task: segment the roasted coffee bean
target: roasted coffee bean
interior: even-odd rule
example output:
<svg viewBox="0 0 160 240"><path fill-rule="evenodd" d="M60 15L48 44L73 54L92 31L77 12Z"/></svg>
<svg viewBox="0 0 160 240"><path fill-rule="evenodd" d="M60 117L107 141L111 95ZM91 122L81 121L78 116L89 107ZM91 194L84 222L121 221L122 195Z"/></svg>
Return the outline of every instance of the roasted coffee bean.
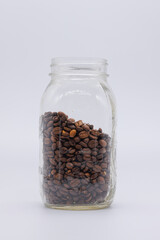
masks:
<svg viewBox="0 0 160 240"><path fill-rule="evenodd" d="M77 144L76 143L75 148L79 150L83 148L82 147L80 144Z"/></svg>
<svg viewBox="0 0 160 240"><path fill-rule="evenodd" d="M44 144L46 145L50 145L51 143L51 142L50 138L44 138Z"/></svg>
<svg viewBox="0 0 160 240"><path fill-rule="evenodd" d="M58 116L54 116L53 119L54 124L55 123L59 121L59 117Z"/></svg>
<svg viewBox="0 0 160 240"><path fill-rule="evenodd" d="M105 182L104 177L100 176L98 177L98 181L100 184L104 184Z"/></svg>
<svg viewBox="0 0 160 240"><path fill-rule="evenodd" d="M108 134L103 133L101 127L97 130L90 124L86 124L81 120L75 122L75 119L69 118L64 112L48 112L43 115L41 119L42 123L43 143L43 190L48 204L74 205L76 204L81 205L102 203L105 199L109 188L110 174L110 143L111 139Z"/></svg>
<svg viewBox="0 0 160 240"><path fill-rule="evenodd" d="M84 124L82 127L84 130L89 131L90 129L88 125Z"/></svg>
<svg viewBox="0 0 160 240"><path fill-rule="evenodd" d="M90 134L86 131L82 131L79 133L79 137L82 139L87 138L89 135Z"/></svg>
<svg viewBox="0 0 160 240"><path fill-rule="evenodd" d="M80 120L76 122L75 123L76 127L81 127L83 124L84 123Z"/></svg>
<svg viewBox="0 0 160 240"><path fill-rule="evenodd" d="M99 165L95 165L93 168L94 171L97 172L101 172L102 169Z"/></svg>
<svg viewBox="0 0 160 240"><path fill-rule="evenodd" d="M74 123L75 121L75 119L71 118L69 118L68 121L68 123Z"/></svg>
<svg viewBox="0 0 160 240"><path fill-rule="evenodd" d="M49 127L53 126L53 121L49 121L47 124L47 127Z"/></svg>
<svg viewBox="0 0 160 240"><path fill-rule="evenodd" d="M54 135L59 134L60 134L61 130L61 128L60 127L56 127L54 128L53 129L53 133Z"/></svg>
<svg viewBox="0 0 160 240"><path fill-rule="evenodd" d="M98 141L94 140L90 140L88 144L88 145L90 148L94 148L98 145Z"/></svg>
<svg viewBox="0 0 160 240"><path fill-rule="evenodd" d="M74 138L76 134L76 130L74 129L70 131L70 137L73 138Z"/></svg>
<svg viewBox="0 0 160 240"><path fill-rule="evenodd" d="M68 169L72 169L73 168L73 164L69 162L66 164L66 166Z"/></svg>
<svg viewBox="0 0 160 240"><path fill-rule="evenodd" d="M91 130L91 134L94 136L99 136L100 135L99 131L95 130Z"/></svg>
<svg viewBox="0 0 160 240"><path fill-rule="evenodd" d="M63 130L62 133L63 136L68 137L69 135L69 133L67 131Z"/></svg>
<svg viewBox="0 0 160 240"><path fill-rule="evenodd" d="M74 138L74 141L77 143L79 143L81 140L78 136Z"/></svg>
<svg viewBox="0 0 160 240"><path fill-rule="evenodd" d="M79 144L85 148L89 147L88 146L85 142L81 141Z"/></svg>
<svg viewBox="0 0 160 240"><path fill-rule="evenodd" d="M99 143L102 147L106 147L107 146L107 142L105 140L101 139L100 141L99 139Z"/></svg>

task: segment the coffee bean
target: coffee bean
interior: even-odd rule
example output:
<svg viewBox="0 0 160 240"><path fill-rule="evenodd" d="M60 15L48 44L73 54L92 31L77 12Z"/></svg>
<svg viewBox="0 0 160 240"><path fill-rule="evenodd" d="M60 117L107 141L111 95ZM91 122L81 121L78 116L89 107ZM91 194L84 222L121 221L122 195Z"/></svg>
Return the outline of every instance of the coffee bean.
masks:
<svg viewBox="0 0 160 240"><path fill-rule="evenodd" d="M94 140L90 140L88 144L88 145L90 148L94 148L98 145L98 141Z"/></svg>
<svg viewBox="0 0 160 240"><path fill-rule="evenodd" d="M61 128L59 127L55 127L53 130L53 134L56 135L56 134L60 134L61 130Z"/></svg>
<svg viewBox="0 0 160 240"><path fill-rule="evenodd" d="M102 169L101 166L97 165L96 164L93 168L94 171L97 172L101 172Z"/></svg>
<svg viewBox="0 0 160 240"><path fill-rule="evenodd" d="M74 140L77 144L78 143L81 141L79 137L78 136L74 138Z"/></svg>
<svg viewBox="0 0 160 240"><path fill-rule="evenodd" d="M73 138L74 138L76 134L76 130L74 129L70 131L70 137Z"/></svg>
<svg viewBox="0 0 160 240"><path fill-rule="evenodd" d="M99 136L100 135L99 131L95 130L91 130L91 134L94 136Z"/></svg>
<svg viewBox="0 0 160 240"><path fill-rule="evenodd" d="M89 131L90 129L88 125L84 124L82 127L84 130Z"/></svg>
<svg viewBox="0 0 160 240"><path fill-rule="evenodd" d="M80 120L76 122L75 123L76 127L81 127L83 124L84 123Z"/></svg>
<svg viewBox="0 0 160 240"><path fill-rule="evenodd" d="M53 126L53 121L49 121L47 124L47 127L49 127Z"/></svg>
<svg viewBox="0 0 160 240"><path fill-rule="evenodd" d="M42 123L43 143L43 193L48 204L74 205L102 203L105 199L109 188L110 174L110 161L111 153L110 144L111 138L100 129L96 130L92 124L85 124L82 120L76 121L74 119L70 118L64 113L59 111L60 112L49 112L44 114L41 119Z"/></svg>
<svg viewBox="0 0 160 240"><path fill-rule="evenodd" d="M67 131L63 130L62 133L63 136L68 137L69 135L69 133Z"/></svg>
<svg viewBox="0 0 160 240"><path fill-rule="evenodd" d="M101 176L98 177L98 181L100 184L104 184L105 182L104 178Z"/></svg>
<svg viewBox="0 0 160 240"><path fill-rule="evenodd" d="M79 185L80 184L80 180L79 179L75 179L70 182L70 186L74 188L75 187Z"/></svg>
<svg viewBox="0 0 160 240"><path fill-rule="evenodd" d="M46 145L50 145L51 143L51 142L50 138L44 138L44 144Z"/></svg>
<svg viewBox="0 0 160 240"><path fill-rule="evenodd" d="M87 138L89 135L90 134L86 131L82 131L79 133L79 137L82 139Z"/></svg>
<svg viewBox="0 0 160 240"><path fill-rule="evenodd" d="M99 139L99 143L102 147L106 147L107 146L107 142L105 140L101 139L100 141Z"/></svg>
<svg viewBox="0 0 160 240"><path fill-rule="evenodd" d="M66 164L66 166L68 169L72 169L73 168L73 164L69 162Z"/></svg>

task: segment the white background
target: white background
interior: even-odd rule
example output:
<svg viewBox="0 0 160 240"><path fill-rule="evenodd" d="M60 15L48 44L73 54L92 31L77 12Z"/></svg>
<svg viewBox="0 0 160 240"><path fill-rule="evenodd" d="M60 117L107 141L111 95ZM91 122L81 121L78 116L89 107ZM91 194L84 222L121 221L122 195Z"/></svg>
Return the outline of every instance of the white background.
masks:
<svg viewBox="0 0 160 240"><path fill-rule="evenodd" d="M1 118L0 131L0 227L0 239L6 240L15 239L39 239L54 239L58 240L87 239L115 240L119 239L128 240L141 240L160 239L160 146L160 111L159 107L160 99L160 0L40 0L0 0L0 114ZM65 211L46 209L41 203L39 193L38 170L38 121L40 97L49 81L50 61L52 57L64 57L82 57L103 57L108 59L109 65L108 71L110 75L109 82L113 89L117 99L118 117L118 126L117 130L118 142L118 152L117 156L118 178L117 191L113 205L108 209L93 211Z"/></svg>

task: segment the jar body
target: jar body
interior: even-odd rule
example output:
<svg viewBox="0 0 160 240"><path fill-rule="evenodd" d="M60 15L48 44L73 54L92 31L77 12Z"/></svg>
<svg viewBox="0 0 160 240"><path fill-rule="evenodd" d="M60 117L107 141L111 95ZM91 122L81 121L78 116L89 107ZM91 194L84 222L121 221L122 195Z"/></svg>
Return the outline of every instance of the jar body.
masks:
<svg viewBox="0 0 160 240"><path fill-rule="evenodd" d="M115 166L115 113L115 104L113 95L106 81L106 75L69 74L57 75L53 74L52 79L42 97L40 115L40 175L41 193L43 201L45 205L52 208L71 209L93 209L108 207L112 202L115 190L116 179Z"/></svg>

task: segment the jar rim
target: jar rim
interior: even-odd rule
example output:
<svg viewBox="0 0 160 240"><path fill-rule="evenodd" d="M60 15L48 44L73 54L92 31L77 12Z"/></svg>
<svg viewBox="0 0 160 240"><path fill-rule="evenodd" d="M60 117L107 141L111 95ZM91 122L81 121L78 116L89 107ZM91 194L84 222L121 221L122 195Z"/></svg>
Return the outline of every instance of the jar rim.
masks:
<svg viewBox="0 0 160 240"><path fill-rule="evenodd" d="M87 64L85 65L92 64L106 64L104 65L108 64L106 59L104 58L88 57L56 57L51 59L51 66L56 65L74 64L83 64L81 65Z"/></svg>
<svg viewBox="0 0 160 240"><path fill-rule="evenodd" d="M83 57L74 57L76 58L70 57L59 58L61 57L57 58L53 58L51 62L51 74L49 75L82 75L80 76L84 75L88 76L89 75L107 75L106 71L107 69L107 60L103 58L99 58Z"/></svg>

